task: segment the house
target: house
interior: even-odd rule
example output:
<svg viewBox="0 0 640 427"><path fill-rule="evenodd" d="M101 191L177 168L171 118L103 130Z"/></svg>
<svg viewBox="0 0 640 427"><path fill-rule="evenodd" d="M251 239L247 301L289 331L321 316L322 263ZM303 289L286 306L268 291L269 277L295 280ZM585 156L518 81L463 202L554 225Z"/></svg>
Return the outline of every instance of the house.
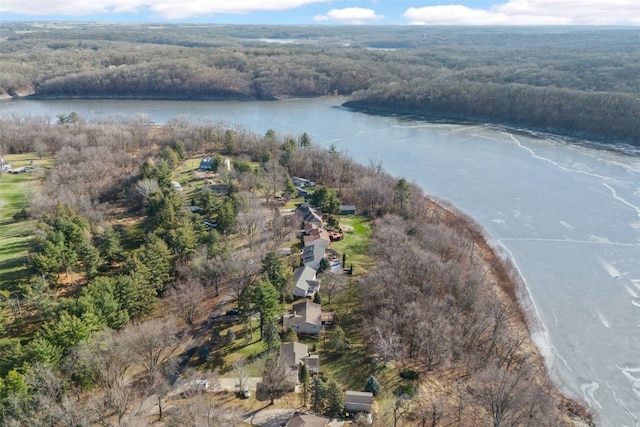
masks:
<svg viewBox="0 0 640 427"><path fill-rule="evenodd" d="M287 313L283 315L283 329L286 330L291 327L299 334L315 335L319 334L322 329L322 314L321 305L312 302L308 300L303 300L293 305L291 312Z"/></svg>
<svg viewBox="0 0 640 427"><path fill-rule="evenodd" d="M302 364L306 365L310 373L319 373L319 356L309 354L307 345L299 342L289 342L281 345L279 357L283 364L289 368L287 375L287 382L294 386L298 384L298 375L299 369Z"/></svg>
<svg viewBox="0 0 640 427"><path fill-rule="evenodd" d="M356 206L354 205L341 205L339 210L341 215L354 215L356 212Z"/></svg>
<svg viewBox="0 0 640 427"><path fill-rule="evenodd" d="M345 400L345 411L350 412L363 412L370 413L374 398L372 393L368 392L346 391Z"/></svg>
<svg viewBox="0 0 640 427"><path fill-rule="evenodd" d="M288 422L285 427L326 427L330 421L327 418L309 414L295 414Z"/></svg>
<svg viewBox="0 0 640 427"><path fill-rule="evenodd" d="M302 188L307 187L311 187L315 186L315 182L299 177L291 177L292 181L296 187L300 187Z"/></svg>
<svg viewBox="0 0 640 427"><path fill-rule="evenodd" d="M304 247L320 240L326 243L325 247L328 247L331 241L330 234L326 229L320 228L317 224L307 223L305 226L305 231L303 237Z"/></svg>
<svg viewBox="0 0 640 427"><path fill-rule="evenodd" d="M321 260L325 257L326 244L321 241L317 241L317 243L305 246L302 253L302 261L303 265L311 268L315 270L319 269Z"/></svg>
<svg viewBox="0 0 640 427"><path fill-rule="evenodd" d="M322 212L318 209L312 207L307 203L303 203L296 210L295 214L299 222L304 226L308 224L312 224L321 227L323 223L322 218Z"/></svg>
<svg viewBox="0 0 640 427"><path fill-rule="evenodd" d="M171 183L175 190L180 192L183 191L183 190L180 183L176 181L171 181Z"/></svg>
<svg viewBox="0 0 640 427"><path fill-rule="evenodd" d="M203 170L216 171L217 169L217 160L214 158L202 158L200 161L199 170Z"/></svg>
<svg viewBox="0 0 640 427"><path fill-rule="evenodd" d="M293 276L294 284L294 290L293 292L294 296L303 298L308 297L313 297L320 287L320 281L316 279L316 270L307 266L303 266L296 269Z"/></svg>

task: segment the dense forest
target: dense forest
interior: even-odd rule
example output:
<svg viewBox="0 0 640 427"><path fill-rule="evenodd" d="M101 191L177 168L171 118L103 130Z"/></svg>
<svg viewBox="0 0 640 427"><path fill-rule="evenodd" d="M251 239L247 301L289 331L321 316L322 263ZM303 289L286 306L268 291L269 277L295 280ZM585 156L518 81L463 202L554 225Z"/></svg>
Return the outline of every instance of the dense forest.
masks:
<svg viewBox="0 0 640 427"><path fill-rule="evenodd" d="M389 362L404 367L413 382L403 383L391 412L394 425L570 425L591 420L582 406L558 394L528 336L523 312L517 307L515 273L487 246L481 231L468 217L443 208L427 198L418 187L386 174L380 164L360 165L339 151L314 146L308 135L279 137L272 129L263 136L183 118L170 121L166 126L153 126L139 119L87 122L72 113L56 124L42 118L13 118L0 121L0 153L33 153L41 185L31 189L24 207L7 223L17 225L30 221L28 265L17 274L0 277L0 297L0 421L8 425L31 426L150 425L149 417L168 426L235 426L242 418L238 408L198 397L169 398L176 376L188 376L190 356L199 362L198 378L223 365L203 362L219 347L229 348L238 338L228 332L224 337L206 321L200 325L205 302L224 290L232 293L243 311L255 310L259 315L266 348L280 343L274 321L281 315L286 263L275 253L296 227L283 221L273 203L273 194L293 195L291 176L303 175L321 184L310 201L319 206L353 202L367 219L375 220L371 250L377 264L370 273L360 275L349 285L356 296L344 317L354 323L348 343L341 328L327 334L325 358L343 360L352 357L351 345L362 346L362 367L381 374ZM204 156L220 161L225 155L233 159L231 168L216 167L216 176L228 190L220 195L209 190L204 179L197 177L188 197L171 182L187 160ZM203 226L202 215L216 220L216 229ZM151 413L139 410L147 400L159 410ZM212 339L197 347L203 328ZM267 358L263 380L274 371ZM17 180L24 175L0 175L1 180ZM198 214L185 209L196 204L202 209ZM377 425L392 425L381 419Z"/></svg>
<svg viewBox="0 0 640 427"><path fill-rule="evenodd" d="M285 97L311 97L333 95L354 95L346 106L384 113L399 113L446 120L496 123L578 137L638 145L640 132L640 56L637 49L640 31L616 28L513 28L353 27L186 25L131 25L10 23L3 26L0 44L0 91L4 95L73 98L258 99L270 100Z"/></svg>

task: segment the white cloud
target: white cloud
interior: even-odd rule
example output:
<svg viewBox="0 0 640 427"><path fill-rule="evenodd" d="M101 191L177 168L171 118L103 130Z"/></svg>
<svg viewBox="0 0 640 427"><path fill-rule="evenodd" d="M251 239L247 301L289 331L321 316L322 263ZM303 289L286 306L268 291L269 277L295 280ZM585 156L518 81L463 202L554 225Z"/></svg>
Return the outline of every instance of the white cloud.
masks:
<svg viewBox="0 0 640 427"><path fill-rule="evenodd" d="M351 8L336 9L332 9L325 15L318 15L313 18L316 22L331 21L337 21L343 23L360 25L377 21L384 19L384 15L378 15L373 9L369 9L356 7L349 7Z"/></svg>
<svg viewBox="0 0 640 427"><path fill-rule="evenodd" d="M451 5L420 7L412 7L406 10L404 16L411 24L434 25L640 25L640 0L509 0L507 2L497 3L487 9L473 8L462 5Z"/></svg>
<svg viewBox="0 0 640 427"><path fill-rule="evenodd" d="M244 14L263 11L280 11L292 9L315 3L325 3L331 0L184 0L180 1L164 0L103 0L99 1L75 0L60 1L42 0L0 0L0 12L6 12L29 15L66 15L77 16L107 13L140 12L148 9L165 19L183 19L221 14Z"/></svg>

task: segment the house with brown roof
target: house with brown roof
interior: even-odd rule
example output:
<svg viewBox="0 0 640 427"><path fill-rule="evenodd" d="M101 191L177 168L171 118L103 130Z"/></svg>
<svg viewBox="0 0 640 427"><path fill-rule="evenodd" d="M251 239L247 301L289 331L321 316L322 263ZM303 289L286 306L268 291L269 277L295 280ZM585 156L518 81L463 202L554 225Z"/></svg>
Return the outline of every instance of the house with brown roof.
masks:
<svg viewBox="0 0 640 427"><path fill-rule="evenodd" d="M370 392L346 391L345 400L345 411L350 412L361 412L370 413L374 399L373 394Z"/></svg>
<svg viewBox="0 0 640 427"><path fill-rule="evenodd" d="M306 246L317 243L321 243L325 245L325 248L328 247L331 241L329 232L315 224L309 223L305 225L305 231L303 237L304 246Z"/></svg>
<svg viewBox="0 0 640 427"><path fill-rule="evenodd" d="M325 427L329 424L329 419L322 417L310 414L296 414L291 419L286 425L285 427Z"/></svg>
<svg viewBox="0 0 640 427"><path fill-rule="evenodd" d="M311 205L307 203L303 203L301 206L296 209L295 214L298 221L304 226L307 224L314 224L321 228L323 223L322 218L322 212L318 209L311 207Z"/></svg>
<svg viewBox="0 0 640 427"><path fill-rule="evenodd" d="M291 312L287 313L283 316L283 328L285 331L290 327L294 329L298 334L315 335L319 334L322 329L322 314L321 305L308 300L303 300L293 305Z"/></svg>

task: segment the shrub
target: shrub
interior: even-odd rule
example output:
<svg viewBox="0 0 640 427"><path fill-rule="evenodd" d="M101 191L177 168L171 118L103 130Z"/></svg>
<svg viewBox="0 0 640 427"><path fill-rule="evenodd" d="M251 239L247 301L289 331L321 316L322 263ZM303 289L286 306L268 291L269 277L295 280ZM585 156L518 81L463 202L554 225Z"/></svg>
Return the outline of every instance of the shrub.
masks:
<svg viewBox="0 0 640 427"><path fill-rule="evenodd" d="M419 373L413 370L409 369L405 369L400 372L400 378L401 378L406 380L415 381L419 379Z"/></svg>
<svg viewBox="0 0 640 427"><path fill-rule="evenodd" d="M225 344L227 345L231 345L235 341L236 337L234 332L233 332L230 328L225 336Z"/></svg>
<svg viewBox="0 0 640 427"><path fill-rule="evenodd" d="M412 384L401 384L401 385L397 387L394 391L394 395L398 397L406 398L410 398L414 396L416 393L416 389L414 385Z"/></svg>
<svg viewBox="0 0 640 427"><path fill-rule="evenodd" d="M202 345L200 348L199 354L199 358L202 363L205 363L209 361L210 357L210 353L208 348L206 345Z"/></svg>
<svg viewBox="0 0 640 427"><path fill-rule="evenodd" d="M29 218L29 214L26 208L22 208L22 209L15 214L14 213L13 219L17 221L25 220Z"/></svg>
<svg viewBox="0 0 640 427"><path fill-rule="evenodd" d="M293 342L298 341L298 336L296 330L291 327L289 327L285 333L283 339L283 341L288 342Z"/></svg>

